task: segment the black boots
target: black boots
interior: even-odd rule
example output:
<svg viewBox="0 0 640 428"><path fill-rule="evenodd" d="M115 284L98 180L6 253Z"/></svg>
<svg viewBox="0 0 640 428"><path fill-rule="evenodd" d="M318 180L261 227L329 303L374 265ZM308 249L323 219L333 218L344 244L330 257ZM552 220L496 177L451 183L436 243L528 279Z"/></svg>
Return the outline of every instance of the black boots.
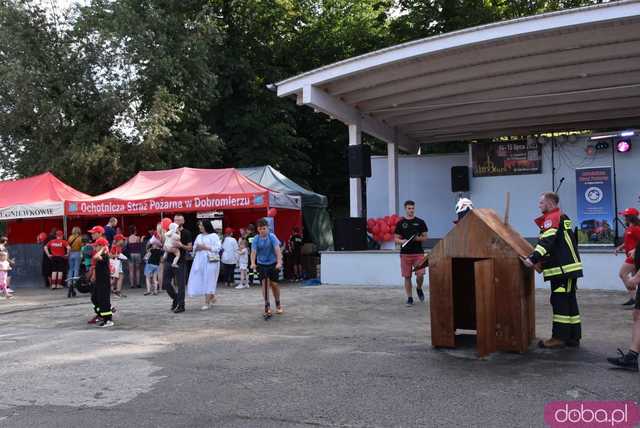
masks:
<svg viewBox="0 0 640 428"><path fill-rule="evenodd" d="M626 355L622 350L618 348L619 356L617 357L607 358L608 362L622 369L633 371L637 372L639 370L638 365L638 353L630 350Z"/></svg>

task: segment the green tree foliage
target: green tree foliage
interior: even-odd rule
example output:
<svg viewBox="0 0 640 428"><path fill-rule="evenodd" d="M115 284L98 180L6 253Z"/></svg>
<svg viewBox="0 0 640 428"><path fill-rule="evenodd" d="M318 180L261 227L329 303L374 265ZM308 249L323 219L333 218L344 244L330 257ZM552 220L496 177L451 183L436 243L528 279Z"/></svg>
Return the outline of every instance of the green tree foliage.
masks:
<svg viewBox="0 0 640 428"><path fill-rule="evenodd" d="M401 15L392 23L392 31L397 41L405 41L449 32L471 27L548 12L602 3L602 0L458 0L399 0L397 5Z"/></svg>
<svg viewBox="0 0 640 428"><path fill-rule="evenodd" d="M220 90L222 99L214 116L217 120L216 127L228 148L225 159L228 165L257 165L268 163L281 170L295 180L329 196L331 205L346 207L347 186L345 153L347 137L344 125L306 108L300 108L289 100L280 99L265 89L266 85L307 70L383 47L388 43L387 14L392 2L364 0L357 2L341 0L309 1L247 0L243 1L224 1L221 10L227 32L225 43L225 63L219 72L220 82L227 82Z"/></svg>
<svg viewBox="0 0 640 428"><path fill-rule="evenodd" d="M278 99L266 86L297 73L385 46L389 36L387 14L392 2L329 0L325 1L227 0L195 1L178 4L157 1L121 0L117 2L97 0L82 10L82 28L100 29L100 34L118 48L137 76L131 84L136 103L137 129L142 129L142 151L136 159L137 168L150 169L161 167L196 166L211 167L271 164L295 180L324 193L344 206L347 182L345 160L346 135L344 126L308 109L301 109L289 100ZM199 147L188 144L188 138L195 127L218 137L217 146ZM185 28L206 28L193 37L181 30ZM172 147L184 156L172 159L165 154Z"/></svg>
<svg viewBox="0 0 640 428"><path fill-rule="evenodd" d="M156 0L93 0L63 16L53 16L32 0L2 0L0 8L0 168L7 174L26 176L49 170L82 190L94 193L113 188L138 171L186 166L199 167L246 166L271 164L298 182L328 195L334 208L347 208L346 129L342 124L273 94L266 86L299 73L400 42L506 19L594 3L589 0L482 0L190 0L179 2ZM384 152L384 147L367 138L377 152Z"/></svg>
<svg viewBox="0 0 640 428"><path fill-rule="evenodd" d="M129 141L136 156L130 157L129 162L134 171L188 166L195 167L210 167L219 165L223 144L210 125L211 109L218 99L218 80L216 66L222 53L222 34L216 8L207 1L190 1L180 2L123 0L119 1L95 0L88 6L81 8L77 26L87 33L96 32L117 53L123 68L130 71L128 78L130 108L123 114L126 124L135 131Z"/></svg>
<svg viewBox="0 0 640 428"><path fill-rule="evenodd" d="M0 6L0 154L2 170L26 176L50 170L81 188L88 189L96 183L97 174L86 171L91 168L108 168L112 173L109 177L117 177L121 171L119 158L110 154L120 143L120 134L111 127L115 117L126 107L117 84L113 84L117 79L104 64L111 62L110 53L103 50L92 40L78 36L74 28L66 22L58 23L64 28L58 31L57 26L37 4L25 1L4 2ZM108 178L103 180L105 188L114 183Z"/></svg>

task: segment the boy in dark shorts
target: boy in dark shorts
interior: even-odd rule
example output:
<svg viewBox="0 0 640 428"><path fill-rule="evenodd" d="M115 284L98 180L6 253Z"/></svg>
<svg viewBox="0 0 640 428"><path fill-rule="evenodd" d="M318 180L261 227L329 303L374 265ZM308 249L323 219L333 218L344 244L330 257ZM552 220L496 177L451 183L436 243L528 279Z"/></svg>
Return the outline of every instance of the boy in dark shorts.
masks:
<svg viewBox="0 0 640 428"><path fill-rule="evenodd" d="M283 309L280 299L280 290L277 282L278 278L278 273L282 267L282 254L280 248L280 242L274 233L269 232L268 224L263 218L257 222L258 235L255 236L252 242L251 261L251 268L259 273L265 303L264 312L264 318L269 319L272 315L269 296L269 287L274 296L276 307L276 314L283 314Z"/></svg>
<svg viewBox="0 0 640 428"><path fill-rule="evenodd" d="M633 318L632 337L631 344L626 355L622 350L618 348L619 357L615 357L607 358L608 362L620 368L636 372L639 370L638 359L640 351L640 287L637 286L640 284L640 242L636 247L633 254L628 255L633 258L635 268L637 273L628 280L636 287L635 306L633 312Z"/></svg>

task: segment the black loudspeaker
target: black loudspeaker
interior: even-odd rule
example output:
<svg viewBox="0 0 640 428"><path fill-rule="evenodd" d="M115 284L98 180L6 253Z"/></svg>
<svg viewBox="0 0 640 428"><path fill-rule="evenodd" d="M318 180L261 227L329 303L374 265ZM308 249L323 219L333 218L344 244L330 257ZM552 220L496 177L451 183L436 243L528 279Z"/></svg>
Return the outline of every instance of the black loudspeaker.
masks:
<svg viewBox="0 0 640 428"><path fill-rule="evenodd" d="M361 217L352 217L346 218L336 219L334 225L334 249L337 251L358 251L367 249L367 237L366 230L367 228L366 219Z"/></svg>
<svg viewBox="0 0 640 428"><path fill-rule="evenodd" d="M452 192L467 192L470 190L469 175L469 168L466 166L453 166L451 169L451 182Z"/></svg>
<svg viewBox="0 0 640 428"><path fill-rule="evenodd" d="M349 177L354 178L371 177L371 151L370 146L363 144L354 145L348 146L348 163Z"/></svg>

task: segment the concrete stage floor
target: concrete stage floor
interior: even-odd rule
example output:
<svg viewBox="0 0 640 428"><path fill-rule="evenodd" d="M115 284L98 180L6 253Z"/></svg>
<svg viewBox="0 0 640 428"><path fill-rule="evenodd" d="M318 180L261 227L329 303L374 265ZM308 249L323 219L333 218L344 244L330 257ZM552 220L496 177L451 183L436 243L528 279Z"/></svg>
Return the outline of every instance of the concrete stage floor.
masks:
<svg viewBox="0 0 640 428"><path fill-rule="evenodd" d="M103 330L86 324L91 312L87 297L65 299L66 291L23 290L12 301L0 300L0 355L2 378L0 390L0 426L15 427L260 427L337 426L356 427L443 426L543 426L544 404L554 400L637 400L640 393L639 374L610 369L605 359L619 347L627 350L632 313L619 305L626 298L623 292L578 291L583 321L583 346L578 350L553 351L533 349L525 355L498 353L483 361L477 358L473 349L439 350L430 347L428 303L406 309L401 288L285 285L282 299L287 313L268 322L262 321L260 289L241 290L219 289L219 301L210 311L200 311L201 300L188 299L187 313L170 314L167 295L143 296L141 290L126 290L129 297L113 301L119 309L115 327ZM537 335L544 338L550 334L551 316L547 290L537 290Z"/></svg>

